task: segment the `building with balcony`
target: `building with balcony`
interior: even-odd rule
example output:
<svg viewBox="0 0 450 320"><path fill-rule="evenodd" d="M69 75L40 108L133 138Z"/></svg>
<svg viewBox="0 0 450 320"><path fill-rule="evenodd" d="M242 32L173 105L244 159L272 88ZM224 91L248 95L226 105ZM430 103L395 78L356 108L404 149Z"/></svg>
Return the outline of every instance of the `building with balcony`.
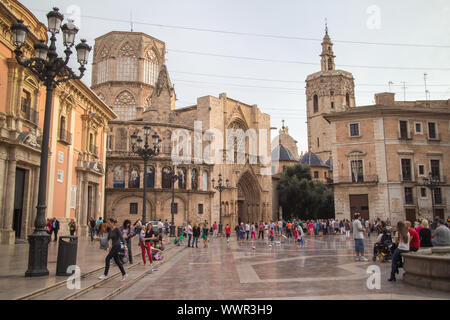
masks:
<svg viewBox="0 0 450 320"><path fill-rule="evenodd" d="M335 164L333 172L336 213L337 218L346 218L358 211L366 218L374 219L378 217L395 222L401 219L415 220L420 216L429 218L436 217L443 218L449 216L450 198L450 186L447 182L446 178L450 172L449 160L450 154L450 100L396 102L393 93L381 93L375 95L375 105L356 107L350 110L326 114L324 118L329 121L331 129L332 157ZM431 179L434 183L431 189L428 183Z"/></svg>
<svg viewBox="0 0 450 320"><path fill-rule="evenodd" d="M16 0L2 0L0 4L0 197L0 243L12 244L18 239L25 239L33 230L37 204L40 157L40 143L44 118L44 110L46 90L37 77L28 70L18 64L13 53L14 47L11 41L10 26L21 18L30 29L24 49L25 58L34 57L33 44L40 39L47 39L46 27L25 7ZM97 217L103 215L104 190L104 171L106 140L108 121L116 117L113 111L99 99L97 95L81 81L74 80L60 85L54 90L50 134L50 154L48 162L47 203L46 213L48 218L57 217L61 224L61 234L68 234L67 222L74 217L80 227L80 234L85 234L88 216Z"/></svg>
<svg viewBox="0 0 450 320"><path fill-rule="evenodd" d="M334 191L336 219L351 218L355 212L360 212L365 219L389 219L393 224L402 219L414 220L420 216L430 218L434 216L443 218L449 216L450 198L450 186L446 180L450 172L449 160L450 152L450 100L402 101L395 101L393 93L383 93L375 94L375 104L367 106L355 106L353 75L349 72L335 69L333 45L326 29L322 44L321 63L321 70L307 77L306 84L309 156L302 161L306 163L312 159L318 164L317 168L323 167L323 160L329 169L327 183L333 187Z"/></svg>

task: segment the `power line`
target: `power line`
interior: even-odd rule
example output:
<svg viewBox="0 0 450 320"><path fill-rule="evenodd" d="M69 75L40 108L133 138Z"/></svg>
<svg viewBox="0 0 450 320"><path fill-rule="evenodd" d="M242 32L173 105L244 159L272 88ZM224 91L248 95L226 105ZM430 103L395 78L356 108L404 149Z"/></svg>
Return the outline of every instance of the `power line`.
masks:
<svg viewBox="0 0 450 320"><path fill-rule="evenodd" d="M319 63L309 62L290 60L283 60L262 58L239 56L228 55L209 53L193 51L173 49L168 50L168 52L186 53L189 54L207 56L226 58L257 61L266 62L286 63L291 64L312 65L316 66L321 64ZM450 67L411 67L389 66L377 66L355 65L347 65L343 64L339 66L346 67L358 68L379 69L402 70L435 70L440 71L444 70L446 71L450 71Z"/></svg>
<svg viewBox="0 0 450 320"><path fill-rule="evenodd" d="M312 41L320 42L324 39L317 38L301 37L296 36L278 35L265 34L246 32L229 31L225 30L204 28L180 26L174 25L159 24L144 22L133 21L133 25L143 25L164 28L186 30L193 31L217 33L241 36L248 36L268 38L293 40ZM426 44L421 44L386 42L353 41L349 40L332 40L336 43L358 44L369 45L394 46L405 47L441 48L450 48L450 45ZM86 15L81 15L81 17L89 19L108 21L113 22L130 23L130 21L121 19ZM38 9L32 9L30 10L41 12L48 12L48 10Z"/></svg>
<svg viewBox="0 0 450 320"><path fill-rule="evenodd" d="M178 79L174 79L171 80L175 83L181 82L181 85L189 85L190 83L197 84L203 84L208 87L215 86L228 86L242 88L250 88L263 89L276 90L280 90L284 91L285 90L291 93L304 93L303 88L276 87L270 86L245 85L241 84L221 83L201 81L192 80ZM362 92L373 93L373 91L361 90L354 90L357 92ZM422 93L422 91L411 91L411 93ZM444 92L434 92L437 93L446 93Z"/></svg>
<svg viewBox="0 0 450 320"><path fill-rule="evenodd" d="M305 84L305 80L301 81L302 80L296 80L274 79L265 78L251 77L237 76L229 75L215 74L205 73L201 73L182 71L175 71L173 70L169 73L177 73L190 75L203 76L211 77L226 78L234 79L251 80L259 81L276 82L294 83ZM385 84L376 84L356 83L355 86L385 86ZM450 84L427 84L428 87L433 86L442 86L446 87L450 85ZM416 86L420 87L424 84L410 84L410 86ZM396 86L401 86L391 83L390 86L394 87Z"/></svg>

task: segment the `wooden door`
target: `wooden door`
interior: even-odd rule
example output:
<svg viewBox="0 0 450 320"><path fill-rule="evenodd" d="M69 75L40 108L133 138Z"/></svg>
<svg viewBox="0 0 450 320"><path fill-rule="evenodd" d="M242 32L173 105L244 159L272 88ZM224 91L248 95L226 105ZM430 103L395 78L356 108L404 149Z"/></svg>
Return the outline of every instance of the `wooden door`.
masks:
<svg viewBox="0 0 450 320"><path fill-rule="evenodd" d="M416 210L414 209L405 209L406 220L411 222L411 226L414 227L414 223L416 219Z"/></svg>
<svg viewBox="0 0 450 320"><path fill-rule="evenodd" d="M351 217L353 220L355 212L359 212L361 215L362 219L367 220L369 219L369 210L368 195L366 194L360 194L358 195L349 195L350 201L350 205Z"/></svg>

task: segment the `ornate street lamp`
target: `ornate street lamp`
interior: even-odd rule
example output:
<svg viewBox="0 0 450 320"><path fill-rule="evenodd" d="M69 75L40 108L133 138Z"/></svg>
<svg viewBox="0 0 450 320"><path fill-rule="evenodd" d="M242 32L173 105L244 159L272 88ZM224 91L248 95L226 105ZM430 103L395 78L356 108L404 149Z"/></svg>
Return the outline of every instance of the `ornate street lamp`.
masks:
<svg viewBox="0 0 450 320"><path fill-rule="evenodd" d="M175 183L179 178L179 176L175 174L175 172L174 168L169 168L171 169L170 173L170 177L172 190L171 212L171 216L170 235L171 237L175 237L175 225L174 221L175 207L175 203L174 198L175 194L174 187Z"/></svg>
<svg viewBox="0 0 450 320"><path fill-rule="evenodd" d="M219 191L219 233L222 234L222 197L221 195L224 190L231 189L231 187L229 185L229 179L226 179L225 184L226 185L223 184L222 175L223 174L219 173L218 178L218 184L219 185L215 186L215 180L214 178L211 180L213 188Z"/></svg>
<svg viewBox="0 0 450 320"><path fill-rule="evenodd" d="M143 204L142 223L145 224L146 222L146 189L147 163L150 158L157 156L160 152L160 146L161 140L159 136L155 133L151 136L153 145L151 148L149 144L150 129L152 129L148 126L144 126L144 132L145 142L143 146L142 145L143 140L140 136L135 133L131 134L132 151L143 159L144 163L144 169L143 192Z"/></svg>
<svg viewBox="0 0 450 320"><path fill-rule="evenodd" d="M54 88L60 83L74 79L80 79L83 77L91 48L84 40L76 47L78 58L80 75L76 75L68 65L69 59L72 53L70 48L74 45L75 36L78 30L74 27L70 28L68 26L63 29L63 33L65 50L65 58L59 57L56 51L56 34L59 33L61 24L64 18L57 7L52 9L54 10L47 14L48 22L48 30L51 34L49 48L43 39L34 45L35 53L35 57L28 59L22 57L23 53L21 49L25 43L28 30L21 19L11 26L12 36L12 42L16 48L14 51L18 64L27 68L41 80L46 88L46 97L43 132L41 150L38 200L36 217L34 223L35 228L32 234L28 236L29 244L29 252L28 269L24 276L42 276L50 274L47 268L48 250L48 245L50 237L45 230L46 222L47 167L49 151L49 135L52 107L52 96Z"/></svg>
<svg viewBox="0 0 450 320"><path fill-rule="evenodd" d="M432 211L433 225L435 222L435 194L434 190L439 187L440 183L440 177L438 176L433 176L431 172L430 171L429 176L430 177L425 177L423 178L423 182L421 185L430 189L431 193L432 205Z"/></svg>

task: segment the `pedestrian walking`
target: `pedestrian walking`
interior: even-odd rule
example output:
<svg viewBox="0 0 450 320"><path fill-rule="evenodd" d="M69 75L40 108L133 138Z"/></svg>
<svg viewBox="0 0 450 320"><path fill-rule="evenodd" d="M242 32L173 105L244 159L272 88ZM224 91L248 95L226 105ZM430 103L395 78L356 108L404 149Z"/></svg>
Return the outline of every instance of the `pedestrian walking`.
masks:
<svg viewBox="0 0 450 320"><path fill-rule="evenodd" d="M262 221L261 221L258 227L259 228L258 239L259 240L260 238L261 236L264 241L264 226Z"/></svg>
<svg viewBox="0 0 450 320"><path fill-rule="evenodd" d="M60 227L60 222L54 217L53 216L51 227L51 233L55 234L54 235L54 240L56 243L57 239L58 231L59 231Z"/></svg>
<svg viewBox="0 0 450 320"><path fill-rule="evenodd" d="M124 220L122 227L121 225L119 229L121 233L125 243L128 249L128 254L129 264L133 264L132 246L131 245L132 238L135 234L135 233L131 225L131 221L128 219Z"/></svg>
<svg viewBox="0 0 450 320"><path fill-rule="evenodd" d="M147 229L146 225L141 227L140 236L140 243L142 258L144 265L145 267L146 265L146 252L147 254L150 262L150 266L152 266L153 262L151 248L151 241L155 239L153 228L152 229L151 224Z"/></svg>
<svg viewBox="0 0 450 320"><path fill-rule="evenodd" d="M111 259L114 259L115 263L119 268L122 274L122 278L121 281L124 281L128 275L124 269L119 257L119 252L121 249L121 244L123 241L122 235L118 228L116 228L117 220L110 218L108 224L108 226L111 231L108 235L108 240L112 240L112 245L110 251L105 259L105 269L103 274L99 276L99 279L103 279L107 277L109 272L110 264Z"/></svg>
<svg viewBox="0 0 450 320"><path fill-rule="evenodd" d="M250 226L248 222L245 224L245 225L246 240L249 240L250 230Z"/></svg>
<svg viewBox="0 0 450 320"><path fill-rule="evenodd" d="M91 241L93 241L95 236L95 232L96 222L91 216L88 223L89 229L89 233Z"/></svg>
<svg viewBox="0 0 450 320"><path fill-rule="evenodd" d="M191 245L192 238L193 236L193 232L192 227L190 222L188 222L187 227L188 243L188 247L192 246ZM193 247L193 242L192 245Z"/></svg>
<svg viewBox="0 0 450 320"><path fill-rule="evenodd" d="M256 228L254 223L252 223L251 226L251 240L255 239L256 241Z"/></svg>
<svg viewBox="0 0 450 320"><path fill-rule="evenodd" d="M239 227L239 234L240 242L242 245L245 238L245 227L243 222L242 221Z"/></svg>
<svg viewBox="0 0 450 320"><path fill-rule="evenodd" d="M198 240L200 236L201 232L200 228L197 223L196 225L195 223L193 230L193 237L192 246L193 248L195 243L195 247L198 248Z"/></svg>
<svg viewBox="0 0 450 320"><path fill-rule="evenodd" d="M367 231L363 227L361 223L361 214L359 213L355 213L355 219L353 222L353 234L355 245L355 253L356 255L355 260L358 261L368 261L368 260L364 255L364 232Z"/></svg>
<svg viewBox="0 0 450 320"><path fill-rule="evenodd" d="M240 228L239 225L240 224L236 225L235 229L234 229L236 234L236 238L239 243L239 232Z"/></svg>
<svg viewBox="0 0 450 320"><path fill-rule="evenodd" d="M167 219L166 219L164 223L164 233L167 235L169 231L169 223Z"/></svg>
<svg viewBox="0 0 450 320"><path fill-rule="evenodd" d="M215 239L218 235L218 226L215 220L212 227L213 229L213 237L215 237Z"/></svg>
<svg viewBox="0 0 450 320"><path fill-rule="evenodd" d="M204 243L204 248L207 248L208 246L208 242L209 240L208 235L208 231L209 231L206 222L203 226L202 232L202 236Z"/></svg>
<svg viewBox="0 0 450 320"><path fill-rule="evenodd" d="M159 219L157 227L158 227L158 233L161 234L162 234L164 228L164 224L162 223L161 219Z"/></svg>
<svg viewBox="0 0 450 320"><path fill-rule="evenodd" d="M350 221L346 219L345 222L344 227L345 225L345 233L348 240L350 237L350 232L351 228Z"/></svg>
<svg viewBox="0 0 450 320"><path fill-rule="evenodd" d="M228 244L230 240L231 230L231 226L228 224L226 224L225 228L226 240L227 238L227 242Z"/></svg>
<svg viewBox="0 0 450 320"><path fill-rule="evenodd" d="M77 227L76 223L74 219L71 219L68 225L69 231L70 232L70 236L74 236L76 231L77 231Z"/></svg>

